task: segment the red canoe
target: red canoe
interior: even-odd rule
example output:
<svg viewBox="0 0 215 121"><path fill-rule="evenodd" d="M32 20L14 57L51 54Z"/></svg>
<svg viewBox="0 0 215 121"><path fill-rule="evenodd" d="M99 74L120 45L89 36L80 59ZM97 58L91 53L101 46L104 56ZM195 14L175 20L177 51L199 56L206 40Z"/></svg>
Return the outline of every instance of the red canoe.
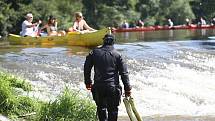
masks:
<svg viewBox="0 0 215 121"><path fill-rule="evenodd" d="M194 25L188 26L182 25L178 25L180 26L167 27L169 26L153 26L138 28L121 28L113 29L114 32L130 32L145 31L149 31L164 30L171 30L186 29L215 29L215 26L205 25L200 26Z"/></svg>

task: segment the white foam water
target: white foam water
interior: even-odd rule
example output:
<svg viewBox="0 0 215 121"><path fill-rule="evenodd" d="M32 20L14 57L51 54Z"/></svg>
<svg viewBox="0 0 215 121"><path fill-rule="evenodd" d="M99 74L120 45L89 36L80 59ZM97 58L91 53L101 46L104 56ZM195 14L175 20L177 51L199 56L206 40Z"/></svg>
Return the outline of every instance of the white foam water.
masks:
<svg viewBox="0 0 215 121"><path fill-rule="evenodd" d="M165 43L159 42L161 43L151 43L153 44L145 43L137 43L132 45L128 44L117 46L122 50L126 47L127 63L130 70L130 77L131 83L133 87L132 91L132 95L135 100L136 106L138 110L142 116L159 115L179 115L202 116L215 115L215 72L215 66L214 62L215 56L212 52L214 50L205 52L204 48L202 49L197 49L197 51L191 47L189 43L183 42ZM127 115L123 103L120 108L120 115ZM137 51L142 49L142 52ZM137 53L131 53L133 52L138 52ZM147 49L143 49L144 47Z"/></svg>

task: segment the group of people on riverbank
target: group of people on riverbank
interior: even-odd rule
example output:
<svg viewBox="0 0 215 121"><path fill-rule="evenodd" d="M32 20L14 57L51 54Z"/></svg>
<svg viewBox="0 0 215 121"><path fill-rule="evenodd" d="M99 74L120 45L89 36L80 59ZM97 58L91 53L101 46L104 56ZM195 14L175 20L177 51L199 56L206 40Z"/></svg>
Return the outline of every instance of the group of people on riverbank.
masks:
<svg viewBox="0 0 215 121"><path fill-rule="evenodd" d="M22 32L21 30L20 35L25 37L28 36L34 37L39 36L62 36L66 35L66 31L62 30L58 30L58 24L57 20L53 15L49 16L48 22L44 25L41 27L39 27L42 22L43 21L39 20L35 23L32 23L33 19L33 14L29 13L24 17L27 19L23 21L22 26ZM90 31L96 31L95 29L91 28L83 18L83 16L81 12L76 12L75 15L75 20L73 26L68 29L68 32L71 32L76 31L82 33L86 33Z"/></svg>
<svg viewBox="0 0 215 121"><path fill-rule="evenodd" d="M199 19L191 20L188 18L185 19L184 25L176 25L179 26L192 26L190 27L195 26L215 26L215 17L211 19L211 22L210 20L209 25L204 18L205 17L200 17ZM120 28L143 28L144 26L144 22L142 20L138 20L134 22L128 22L125 20L124 20L119 27ZM163 26L169 26L167 27L171 28L175 26L174 21L170 18L169 17L166 21L166 24Z"/></svg>

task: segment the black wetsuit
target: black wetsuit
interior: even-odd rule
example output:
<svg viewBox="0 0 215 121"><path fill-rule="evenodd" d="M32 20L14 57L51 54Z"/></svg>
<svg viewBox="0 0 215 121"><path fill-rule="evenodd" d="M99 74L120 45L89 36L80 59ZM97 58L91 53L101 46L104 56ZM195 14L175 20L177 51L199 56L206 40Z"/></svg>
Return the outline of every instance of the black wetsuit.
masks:
<svg viewBox="0 0 215 121"><path fill-rule="evenodd" d="M120 103L120 99L121 97L122 91L121 87L119 83L119 75L121 75L121 78L124 86L124 90L126 91L131 89L128 75L127 66L124 62L120 54L116 51L112 45L103 45L102 47L94 49L86 58L86 60L84 65L84 69L85 85L90 84L92 83L91 76L91 70L93 66L94 68L94 83L92 89L93 99L95 100L97 107L98 116L100 121L112 121L117 121L118 111L118 107ZM108 118L106 113L106 112L108 112Z"/></svg>

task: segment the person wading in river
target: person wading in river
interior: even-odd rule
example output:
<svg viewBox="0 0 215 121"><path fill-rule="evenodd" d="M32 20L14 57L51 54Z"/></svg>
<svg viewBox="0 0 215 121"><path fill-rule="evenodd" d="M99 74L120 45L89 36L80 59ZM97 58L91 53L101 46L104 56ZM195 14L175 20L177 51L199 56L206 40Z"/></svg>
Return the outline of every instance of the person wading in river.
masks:
<svg viewBox="0 0 215 121"><path fill-rule="evenodd" d="M127 66L124 61L121 55L114 49L113 45L115 40L113 35L107 34L106 34L103 39L103 46L99 48L92 50L86 58L86 60L84 66L84 74L85 84L87 89L92 91L93 98L97 106L97 110L99 121L117 121L118 113L118 107L120 103L122 91L122 88L119 83L119 75L121 75L121 77L124 87L125 92L125 96L130 96L131 92L131 88L129 79L128 75ZM92 82L91 77L91 70L94 65L94 83Z"/></svg>

